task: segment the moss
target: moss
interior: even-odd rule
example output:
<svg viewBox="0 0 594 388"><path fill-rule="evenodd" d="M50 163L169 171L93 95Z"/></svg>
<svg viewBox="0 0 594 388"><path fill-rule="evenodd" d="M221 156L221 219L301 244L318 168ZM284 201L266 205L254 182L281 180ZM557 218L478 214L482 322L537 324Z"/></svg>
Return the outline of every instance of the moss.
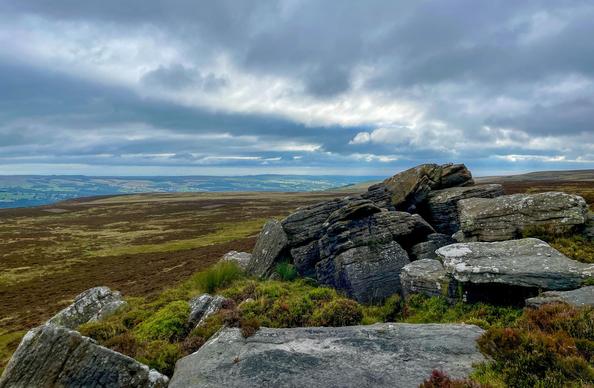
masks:
<svg viewBox="0 0 594 388"><path fill-rule="evenodd" d="M460 302L451 305L446 298L440 297L429 297L415 293L406 299L403 310L403 321L411 323L438 323L461 322L471 324L475 324L485 329L493 326L498 327L504 327L512 324L522 315L522 310L514 307L496 306L481 303L473 304L467 304Z"/></svg>
<svg viewBox="0 0 594 388"><path fill-rule="evenodd" d="M148 343L141 349L137 355L138 360L168 376L172 376L175 366L176 361L183 355L179 344L173 344L163 340L156 340Z"/></svg>
<svg viewBox="0 0 594 388"><path fill-rule="evenodd" d="M152 340L173 340L182 335L185 329L190 310L189 305L186 301L175 301L160 309L152 316L138 325L135 329L135 333L138 338L143 341Z"/></svg>
<svg viewBox="0 0 594 388"><path fill-rule="evenodd" d="M126 332L127 329L120 320L111 320L91 322L81 325L78 329L81 334L89 337L101 342L105 341L113 337L117 336Z"/></svg>
<svg viewBox="0 0 594 388"><path fill-rule="evenodd" d="M344 298L340 298L331 301L315 310L312 315L310 322L312 326L347 326L360 324L363 317L363 311L361 306L356 302L352 300Z"/></svg>
<svg viewBox="0 0 594 388"><path fill-rule="evenodd" d="M382 305L368 306L364 306L363 311L364 316L361 323L364 324L371 324L381 322L395 322L402 319L403 300L398 294L394 294L386 299Z"/></svg>

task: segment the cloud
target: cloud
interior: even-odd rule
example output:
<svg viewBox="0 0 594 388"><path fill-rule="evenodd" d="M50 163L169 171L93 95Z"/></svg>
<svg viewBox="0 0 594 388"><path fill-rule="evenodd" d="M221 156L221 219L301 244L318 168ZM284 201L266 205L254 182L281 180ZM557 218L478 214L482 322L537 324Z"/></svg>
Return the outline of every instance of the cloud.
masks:
<svg viewBox="0 0 594 388"><path fill-rule="evenodd" d="M310 0L231 1L201 2L183 0L75 2L75 0L0 2L0 161L5 171L25 165L69 163L89 172L94 165L112 165L135 172L160 168L195 168L197 172L247 167L260 171L329 171L385 173L426 161L462 161L479 170L590 167L594 148L594 58L590 36L594 36L594 6L590 1L497 1L479 5L473 0L438 1L361 1L321 2Z"/></svg>

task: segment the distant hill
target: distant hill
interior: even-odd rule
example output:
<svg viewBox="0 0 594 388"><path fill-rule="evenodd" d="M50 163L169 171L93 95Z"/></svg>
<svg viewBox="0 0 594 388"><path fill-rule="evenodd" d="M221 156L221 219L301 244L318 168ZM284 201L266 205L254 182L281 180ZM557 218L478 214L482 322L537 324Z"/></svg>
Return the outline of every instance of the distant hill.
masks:
<svg viewBox="0 0 594 388"><path fill-rule="evenodd" d="M594 169L589 169L585 170L550 171L540 171L523 174L506 176L491 176L474 178L479 183L498 182L505 181L510 182L533 181L594 181Z"/></svg>
<svg viewBox="0 0 594 388"><path fill-rule="evenodd" d="M77 176L0 176L0 208L28 207L42 205L80 197L121 194L142 193L214 192L237 192L250 191L273 192L297 192L320 191L357 184L364 181L379 180L381 178L370 176L318 176L296 175L255 175L251 176L223 177L219 176L178 176L156 177L99 177Z"/></svg>

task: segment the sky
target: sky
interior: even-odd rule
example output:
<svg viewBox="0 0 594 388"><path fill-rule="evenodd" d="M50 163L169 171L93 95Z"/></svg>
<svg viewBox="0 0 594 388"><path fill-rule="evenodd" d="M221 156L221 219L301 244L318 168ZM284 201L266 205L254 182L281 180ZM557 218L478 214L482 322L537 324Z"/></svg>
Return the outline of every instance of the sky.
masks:
<svg viewBox="0 0 594 388"><path fill-rule="evenodd" d="M594 1L462 1L240 0L126 0L21 0L0 2L0 174L173 175L243 175L267 173L296 174L387 175L421 163L465 163L477 176L541 170L594 168Z"/></svg>

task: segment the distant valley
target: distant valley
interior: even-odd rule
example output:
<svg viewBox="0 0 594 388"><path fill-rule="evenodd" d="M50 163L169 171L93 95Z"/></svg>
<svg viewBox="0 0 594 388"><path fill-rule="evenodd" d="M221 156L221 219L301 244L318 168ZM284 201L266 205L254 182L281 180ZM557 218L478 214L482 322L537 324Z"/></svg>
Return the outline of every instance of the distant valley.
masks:
<svg viewBox="0 0 594 388"><path fill-rule="evenodd" d="M156 192L158 193L197 192L241 192L250 191L273 192L298 192L319 191L359 184L363 182L378 181L384 178L375 176L318 176L296 175L263 175L228 177L216 176L179 176L157 177L114 177L60 176L0 176L0 208L28 207L48 204L69 199L92 196Z"/></svg>

